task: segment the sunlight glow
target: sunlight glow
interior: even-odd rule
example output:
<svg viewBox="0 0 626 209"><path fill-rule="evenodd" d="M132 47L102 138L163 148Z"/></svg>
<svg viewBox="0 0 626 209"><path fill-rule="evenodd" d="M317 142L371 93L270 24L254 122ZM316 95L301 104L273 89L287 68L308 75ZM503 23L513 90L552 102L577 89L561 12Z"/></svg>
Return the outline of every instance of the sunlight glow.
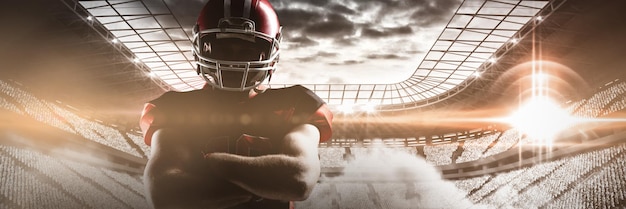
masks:
<svg viewBox="0 0 626 209"><path fill-rule="evenodd" d="M374 113L376 110L376 105L374 104L366 104L361 107L361 109L367 113Z"/></svg>
<svg viewBox="0 0 626 209"><path fill-rule="evenodd" d="M334 106L335 109L343 114L349 114L364 113L371 114L376 113L376 111L377 105L372 103L368 103L364 104L345 104Z"/></svg>
<svg viewBox="0 0 626 209"><path fill-rule="evenodd" d="M546 97L534 97L524 104L508 118L508 122L529 137L540 140L551 140L558 134L575 123L576 119L572 117L563 109L553 101Z"/></svg>
<svg viewBox="0 0 626 209"><path fill-rule="evenodd" d="M350 114L354 113L354 105L352 104L342 104L344 105L340 105L337 107L340 112L344 114Z"/></svg>

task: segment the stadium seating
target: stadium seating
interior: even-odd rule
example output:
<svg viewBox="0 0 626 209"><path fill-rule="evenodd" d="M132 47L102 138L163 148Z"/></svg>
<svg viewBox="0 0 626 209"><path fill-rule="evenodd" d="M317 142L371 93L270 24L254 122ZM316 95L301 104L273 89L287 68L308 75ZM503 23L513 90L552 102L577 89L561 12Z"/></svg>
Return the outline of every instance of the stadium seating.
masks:
<svg viewBox="0 0 626 209"><path fill-rule="evenodd" d="M429 205L446 204L479 208L617 208L626 206L626 143L577 154L559 159L536 163L530 166L503 172L450 181L442 180L442 185L454 185L459 194L442 192L418 182L386 180L378 182L334 181L330 178L322 178L308 200L295 203L298 208L411 208L416 205ZM148 208L145 201L141 174L124 172L54 155L52 152L8 144L0 144L0 208ZM120 130L113 126L85 117L59 103L39 99L17 84L7 81L0 81L0 109L34 119L50 126L138 157L147 157L151 149L144 145L140 133ZM417 153L416 147L400 147L395 150L415 156L423 155L424 159L434 165L445 165L470 162L483 159L515 148L521 136L514 128L460 141L424 145L423 153ZM568 103L567 110L576 116L592 118L623 110L626 106L626 82L617 82L599 89L597 93L588 98ZM349 164L347 149L356 160L377 148L359 147L320 147L319 154L323 168L341 168ZM430 188L433 192L421 193L425 188Z"/></svg>

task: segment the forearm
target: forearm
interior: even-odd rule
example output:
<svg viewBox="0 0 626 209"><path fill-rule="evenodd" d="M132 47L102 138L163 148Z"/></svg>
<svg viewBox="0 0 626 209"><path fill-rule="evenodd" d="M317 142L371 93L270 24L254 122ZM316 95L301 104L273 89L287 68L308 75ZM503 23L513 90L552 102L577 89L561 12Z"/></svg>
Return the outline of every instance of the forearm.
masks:
<svg viewBox="0 0 626 209"><path fill-rule="evenodd" d="M182 170L178 170L178 172L171 171L158 171L149 167L144 178L144 179L150 203L157 209L164 208L225 208L234 206L249 201L252 197L251 193L224 179L208 176L202 176L188 173Z"/></svg>
<svg viewBox="0 0 626 209"><path fill-rule="evenodd" d="M206 159L212 170L218 174L233 183L260 197L279 200L301 200L306 198L319 177L319 161L289 156L280 154L255 157L249 157L223 153L214 153L207 156Z"/></svg>

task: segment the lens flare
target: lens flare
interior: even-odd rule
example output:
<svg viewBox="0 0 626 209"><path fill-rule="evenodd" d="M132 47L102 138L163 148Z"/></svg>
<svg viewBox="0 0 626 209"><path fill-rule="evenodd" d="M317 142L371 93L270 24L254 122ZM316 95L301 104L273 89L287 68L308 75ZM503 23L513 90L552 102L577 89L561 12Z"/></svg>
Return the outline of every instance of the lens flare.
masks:
<svg viewBox="0 0 626 209"><path fill-rule="evenodd" d="M534 97L519 107L520 108L507 118L507 121L517 129L531 138L537 140L551 140L555 137L562 131L568 128L576 122L576 118L570 116L568 112L562 108L549 98L545 97Z"/></svg>

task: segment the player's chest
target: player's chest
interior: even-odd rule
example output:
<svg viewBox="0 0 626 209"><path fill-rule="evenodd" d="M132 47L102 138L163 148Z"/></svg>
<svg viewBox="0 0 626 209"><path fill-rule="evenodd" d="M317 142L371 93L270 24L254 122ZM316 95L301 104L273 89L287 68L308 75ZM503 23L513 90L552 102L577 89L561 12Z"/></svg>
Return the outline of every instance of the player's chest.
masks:
<svg viewBox="0 0 626 209"><path fill-rule="evenodd" d="M194 130L197 139L201 141L200 144L204 153L219 152L226 152L234 154L249 156L256 156L277 153L277 148L284 135L293 127L292 119L294 108L253 107L241 105L234 105L231 107L226 107L218 109L208 109L187 114L187 118L192 118Z"/></svg>

